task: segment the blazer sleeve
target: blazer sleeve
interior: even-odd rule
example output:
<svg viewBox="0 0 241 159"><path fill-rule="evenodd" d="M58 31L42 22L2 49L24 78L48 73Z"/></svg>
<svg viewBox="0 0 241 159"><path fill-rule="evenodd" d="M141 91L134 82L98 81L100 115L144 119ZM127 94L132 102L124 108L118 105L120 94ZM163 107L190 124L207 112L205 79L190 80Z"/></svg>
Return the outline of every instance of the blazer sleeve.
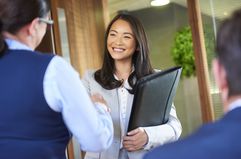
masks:
<svg viewBox="0 0 241 159"><path fill-rule="evenodd" d="M182 131L182 127L180 122L177 116L175 107L173 104L170 113L169 121L165 124L156 126L144 127L143 127L145 130L148 136L148 142L146 146L143 148L146 150L156 147L160 145L174 141L176 141L180 136Z"/></svg>

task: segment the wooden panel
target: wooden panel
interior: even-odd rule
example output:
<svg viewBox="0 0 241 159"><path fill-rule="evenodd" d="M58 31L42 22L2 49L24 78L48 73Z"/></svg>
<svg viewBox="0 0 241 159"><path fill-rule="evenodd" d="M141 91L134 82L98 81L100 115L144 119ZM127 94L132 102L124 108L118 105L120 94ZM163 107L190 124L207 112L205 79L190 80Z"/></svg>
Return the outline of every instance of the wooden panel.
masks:
<svg viewBox="0 0 241 159"><path fill-rule="evenodd" d="M68 27L69 43L70 48L71 60L72 65L82 74L87 68L99 68L102 60L102 56L104 41L104 32L105 28L102 5L100 5L102 1L88 0L70 0L65 2L65 4Z"/></svg>
<svg viewBox="0 0 241 159"><path fill-rule="evenodd" d="M107 28L108 25L110 20L110 16L109 9L108 0L102 0L102 5L101 5L103 13L104 23L105 28Z"/></svg>
<svg viewBox="0 0 241 159"><path fill-rule="evenodd" d="M54 19L54 24L52 28L53 30L53 34L54 44L55 52L56 54L61 56L62 54L61 45L60 36L58 22L57 8L58 6L58 0L53 0L49 1L51 2L51 14L53 21Z"/></svg>
<svg viewBox="0 0 241 159"><path fill-rule="evenodd" d="M187 0L188 6L188 10L189 22L191 26L192 32L193 43L195 56L195 63L199 88L200 99L201 105L203 123L204 122L214 121L214 116L212 104L210 95L209 84L209 80L207 62L206 52L205 48L204 39L204 35L202 25L201 12L200 14L199 1L197 0Z"/></svg>

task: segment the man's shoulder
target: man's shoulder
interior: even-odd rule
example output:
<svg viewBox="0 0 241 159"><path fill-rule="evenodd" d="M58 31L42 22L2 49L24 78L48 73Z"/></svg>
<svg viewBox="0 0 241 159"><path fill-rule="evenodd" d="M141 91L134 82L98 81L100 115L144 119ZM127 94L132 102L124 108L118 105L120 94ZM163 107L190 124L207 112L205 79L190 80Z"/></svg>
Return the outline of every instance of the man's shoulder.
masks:
<svg viewBox="0 0 241 159"><path fill-rule="evenodd" d="M232 143L228 140L234 140L234 137L230 137L228 133L228 132L230 132L225 130L225 124L221 119L220 121L212 123L205 124L191 134L175 142L163 145L156 148L149 152L144 158L145 159L154 159L158 158L169 159L185 159L189 158L202 159L202 158L209 159L215 158L217 156L222 156L222 152L226 150L225 145L226 144L230 144ZM230 129L228 128L226 127L226 129ZM236 141L231 141L234 142Z"/></svg>

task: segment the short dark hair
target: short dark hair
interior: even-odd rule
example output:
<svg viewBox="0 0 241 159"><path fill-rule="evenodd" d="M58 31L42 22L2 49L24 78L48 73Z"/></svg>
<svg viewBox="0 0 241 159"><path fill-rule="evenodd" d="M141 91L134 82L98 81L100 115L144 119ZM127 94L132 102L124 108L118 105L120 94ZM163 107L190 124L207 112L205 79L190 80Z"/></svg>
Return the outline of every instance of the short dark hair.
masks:
<svg viewBox="0 0 241 159"><path fill-rule="evenodd" d="M236 11L235 11L230 18L226 19L221 25L218 32L217 36L216 49L216 54L218 59L223 66L226 71L229 90L229 96L237 95L241 95L241 9L240 9Z"/></svg>
<svg viewBox="0 0 241 159"><path fill-rule="evenodd" d="M45 17L50 10L50 7L49 0L0 0L0 55L4 53L3 52L6 48L6 44L5 46L4 41L2 33L4 31L14 34L19 31L22 27L29 23L34 19L38 17L42 17L41 18Z"/></svg>
<svg viewBox="0 0 241 159"><path fill-rule="evenodd" d="M113 18L109 24L106 31L105 36L104 57L103 64L101 69L95 72L95 78L98 83L104 88L109 90L112 89L117 88L121 86L123 81L119 81L115 79L113 75L115 70L114 60L113 59L109 53L107 47L107 40L110 29L114 22L120 19L125 21L128 22L133 32L136 42L137 48L138 48L134 54L133 53L132 63L134 67L134 72L129 76L128 81L131 87L133 88L135 84L135 81L144 76L150 74L154 72L152 67L150 63L149 54L149 48L146 34L143 26L141 22L135 17L127 12L121 12Z"/></svg>

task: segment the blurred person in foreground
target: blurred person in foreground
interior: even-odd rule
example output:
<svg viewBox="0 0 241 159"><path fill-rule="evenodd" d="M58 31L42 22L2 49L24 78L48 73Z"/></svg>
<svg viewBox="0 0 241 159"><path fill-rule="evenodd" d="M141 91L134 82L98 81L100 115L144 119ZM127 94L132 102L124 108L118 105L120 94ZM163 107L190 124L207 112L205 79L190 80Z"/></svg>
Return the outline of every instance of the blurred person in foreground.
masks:
<svg viewBox="0 0 241 159"><path fill-rule="evenodd" d="M162 146L155 149L147 154L144 159L241 159L241 142L240 138L241 130L241 9L234 12L230 18L225 20L219 29L217 36L216 49L216 57L213 61L213 71L217 85L221 93L221 98L223 103L224 115L221 119L215 122L203 125L200 129L188 137L173 143Z"/></svg>
<svg viewBox="0 0 241 159"><path fill-rule="evenodd" d="M113 127L112 120L102 97L97 96L93 98L96 106L92 102L80 80L77 72L66 62L61 57L50 54L43 54L34 50L38 46L46 32L47 26L53 23L50 19L50 8L48 0L0 0L0 72L1 76L0 81L0 156L1 159L65 159L65 151L72 134L78 139L81 149L87 151L94 151L98 152L108 148L112 142L113 134Z"/></svg>

